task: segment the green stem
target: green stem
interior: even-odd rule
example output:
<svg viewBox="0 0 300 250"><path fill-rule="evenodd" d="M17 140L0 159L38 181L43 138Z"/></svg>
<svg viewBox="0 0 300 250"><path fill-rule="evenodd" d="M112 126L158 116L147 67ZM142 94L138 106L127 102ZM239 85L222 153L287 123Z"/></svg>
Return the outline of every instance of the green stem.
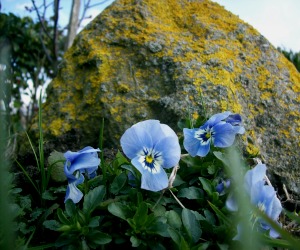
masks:
<svg viewBox="0 0 300 250"><path fill-rule="evenodd" d="M45 169L44 162L44 154L43 143L43 139L42 120L42 106L41 97L42 93L40 93L39 102L38 119L39 137L39 153L40 167L42 183L42 191L41 189L42 194L44 193L47 187L47 181Z"/></svg>
<svg viewBox="0 0 300 250"><path fill-rule="evenodd" d="M17 164L21 169L27 178L33 186L39 195L41 196L41 194L38 188L35 184L31 178L28 174L27 172L20 163L16 160L15 160Z"/></svg>
<svg viewBox="0 0 300 250"><path fill-rule="evenodd" d="M100 165L102 170L103 177L103 181L105 184L106 180L106 175L107 170L106 165L104 161L103 146L103 141L104 125L104 118L102 118L101 123L99 137L99 147L101 151L100 152L100 157L101 161Z"/></svg>
<svg viewBox="0 0 300 250"><path fill-rule="evenodd" d="M180 201L174 194L170 188L169 190L175 199L179 204L182 208L186 208L184 206Z"/></svg>

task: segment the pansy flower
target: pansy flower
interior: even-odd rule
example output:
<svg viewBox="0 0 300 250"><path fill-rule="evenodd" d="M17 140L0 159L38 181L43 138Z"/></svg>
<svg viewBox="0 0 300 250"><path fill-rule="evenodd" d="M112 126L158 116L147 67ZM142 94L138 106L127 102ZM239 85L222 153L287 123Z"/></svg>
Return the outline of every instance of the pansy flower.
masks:
<svg viewBox="0 0 300 250"><path fill-rule="evenodd" d="M235 139L236 134L243 134L245 131L244 127L240 126L242 121L241 115L237 114L233 114L227 110L226 112L220 113L214 115L208 120L199 128L194 129L190 129L184 128L183 130L184 136L184 140L183 144L188 153L193 157L197 155L203 157L207 155L210 149L210 144L212 144L216 147L224 148L232 145Z"/></svg>
<svg viewBox="0 0 300 250"><path fill-rule="evenodd" d="M273 187L265 184L266 169L266 165L259 163L251 170L247 171L244 178L244 187L245 191L250 199L251 204L255 205L257 207L262 211L270 218L274 221L277 222L282 209L281 203L277 197L276 192ZM278 237L279 235L268 223L261 219L257 219L261 229L266 230L270 230L269 235L274 238ZM227 208L232 211L237 211L238 207L235 199L233 195L229 195L226 204ZM239 240L239 236L241 229L239 225L238 235L234 238Z"/></svg>
<svg viewBox="0 0 300 250"><path fill-rule="evenodd" d="M130 159L132 164L138 169L142 176L141 183L141 188L152 191L159 191L168 187L168 178L164 168L168 169L173 167L179 163L181 151L178 138L174 131L169 126L162 124L157 120L147 120L138 123L127 129L121 138L121 146L125 155Z"/></svg>
<svg viewBox="0 0 300 250"><path fill-rule="evenodd" d="M77 152L68 151L63 155L66 159L64 166L64 171L66 175L68 181L68 185L66 193L65 200L71 199L75 203L79 202L83 196L82 192L76 186L84 182L84 178L83 174L85 174L88 178L92 178L96 176L96 171L100 163L100 160L97 153L101 150L95 149L89 146Z"/></svg>

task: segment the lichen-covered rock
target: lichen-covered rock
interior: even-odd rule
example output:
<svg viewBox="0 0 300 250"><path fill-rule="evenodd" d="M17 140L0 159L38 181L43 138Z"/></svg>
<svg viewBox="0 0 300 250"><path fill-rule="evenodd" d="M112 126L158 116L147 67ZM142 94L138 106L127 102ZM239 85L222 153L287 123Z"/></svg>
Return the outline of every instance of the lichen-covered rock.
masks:
<svg viewBox="0 0 300 250"><path fill-rule="evenodd" d="M44 129L46 145L54 146L56 150L66 150L73 143L77 149L87 145L97 145L101 121L105 120L104 137L107 146L119 145L119 138L128 127L141 120L152 118L158 119L176 129L176 122L189 114L196 116L202 114L205 107L208 114L228 110L242 114L247 132L244 138L247 151L251 154L260 153L273 176L279 176L291 191L300 194L300 117L300 75L292 65L261 35L253 28L219 5L207 0L198 1L180 0L116 0L113 4L90 23L77 37L73 45L66 53L58 75L49 86L47 101L43 108Z"/></svg>

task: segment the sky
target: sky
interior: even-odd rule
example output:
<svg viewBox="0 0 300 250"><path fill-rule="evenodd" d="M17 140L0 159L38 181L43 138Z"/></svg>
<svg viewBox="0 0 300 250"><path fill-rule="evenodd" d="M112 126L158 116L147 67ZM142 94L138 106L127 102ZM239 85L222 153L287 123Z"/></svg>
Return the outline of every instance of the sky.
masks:
<svg viewBox="0 0 300 250"><path fill-rule="evenodd" d="M234 14L238 15L243 20L251 25L270 41L275 47L280 47L286 50L291 50L295 52L300 52L300 0L212 0L218 3ZM25 6L32 6L31 0L0 0L2 7L1 12L11 12L20 16L28 15L28 13L25 9ZM63 28L68 21L70 9L72 0L61 0L60 23ZM100 6L94 7L87 12L87 15L92 15L93 18L97 16L104 8L111 4L114 0L92 0L91 3L100 3L102 1L106 2ZM83 24L85 25L93 19L87 19ZM39 0L34 1L38 4L44 1ZM48 12L52 12L51 8ZM34 18L36 16L32 14Z"/></svg>

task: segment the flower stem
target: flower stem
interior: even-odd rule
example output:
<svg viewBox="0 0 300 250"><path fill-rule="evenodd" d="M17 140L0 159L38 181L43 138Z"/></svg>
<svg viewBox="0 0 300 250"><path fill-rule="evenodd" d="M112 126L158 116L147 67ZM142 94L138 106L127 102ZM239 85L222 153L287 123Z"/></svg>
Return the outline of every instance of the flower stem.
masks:
<svg viewBox="0 0 300 250"><path fill-rule="evenodd" d="M184 206L174 194L170 188L169 190L175 199L179 204L182 208L186 208Z"/></svg>

